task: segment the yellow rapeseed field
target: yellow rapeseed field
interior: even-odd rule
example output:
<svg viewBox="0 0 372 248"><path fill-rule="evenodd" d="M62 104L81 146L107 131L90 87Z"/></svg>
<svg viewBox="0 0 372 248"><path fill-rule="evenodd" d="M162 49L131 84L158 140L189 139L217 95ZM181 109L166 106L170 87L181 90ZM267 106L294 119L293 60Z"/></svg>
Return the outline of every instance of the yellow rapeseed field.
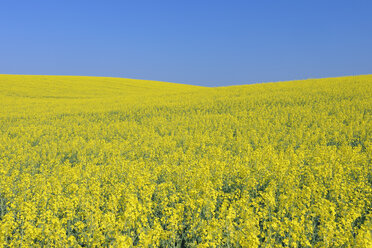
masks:
<svg viewBox="0 0 372 248"><path fill-rule="evenodd" d="M210 88L151 81L96 77L0 75L0 247L372 247L372 166L372 75Z"/></svg>

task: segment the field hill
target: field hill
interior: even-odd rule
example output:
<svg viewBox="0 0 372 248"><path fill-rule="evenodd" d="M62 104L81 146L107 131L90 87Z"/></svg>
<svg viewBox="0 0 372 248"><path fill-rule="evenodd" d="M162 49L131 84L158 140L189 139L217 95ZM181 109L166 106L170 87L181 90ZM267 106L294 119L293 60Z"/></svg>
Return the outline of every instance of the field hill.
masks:
<svg viewBox="0 0 372 248"><path fill-rule="evenodd" d="M145 100L149 97L179 94L184 94L202 89L202 87L171 83L152 81L128 79L100 77L62 76L40 76L6 75L0 75L0 87L1 105L6 106L3 110L10 114L18 114L23 113L28 116L31 107L31 113L65 113L73 111L78 112L85 112L101 110L106 111L111 108L120 108L121 105L127 105L133 102L141 102Z"/></svg>
<svg viewBox="0 0 372 248"><path fill-rule="evenodd" d="M372 247L372 165L372 75L303 80L284 82L211 88L153 81L100 77L0 75L0 246L7 247L274 247Z"/></svg>

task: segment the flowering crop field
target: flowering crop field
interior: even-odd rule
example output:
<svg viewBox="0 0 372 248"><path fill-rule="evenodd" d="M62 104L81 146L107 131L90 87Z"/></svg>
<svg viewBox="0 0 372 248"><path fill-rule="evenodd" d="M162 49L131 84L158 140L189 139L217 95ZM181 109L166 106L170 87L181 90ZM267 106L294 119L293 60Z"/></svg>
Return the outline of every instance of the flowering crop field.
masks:
<svg viewBox="0 0 372 248"><path fill-rule="evenodd" d="M211 88L151 81L96 77L0 75L0 247L372 247L372 157L372 75Z"/></svg>

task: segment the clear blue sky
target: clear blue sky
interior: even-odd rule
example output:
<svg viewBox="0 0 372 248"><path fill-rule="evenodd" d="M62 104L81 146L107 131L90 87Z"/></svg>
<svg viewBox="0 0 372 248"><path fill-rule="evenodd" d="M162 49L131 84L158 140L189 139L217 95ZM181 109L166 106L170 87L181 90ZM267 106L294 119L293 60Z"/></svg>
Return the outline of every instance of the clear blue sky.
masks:
<svg viewBox="0 0 372 248"><path fill-rule="evenodd" d="M167 1L159 0L143 1L139 0L117 1L103 0L99 1L65 0L32 1L0 0L0 74L80 75L124 77L213 86L299 79L364 74L372 74L372 1L348 0L288 1L180 0Z"/></svg>

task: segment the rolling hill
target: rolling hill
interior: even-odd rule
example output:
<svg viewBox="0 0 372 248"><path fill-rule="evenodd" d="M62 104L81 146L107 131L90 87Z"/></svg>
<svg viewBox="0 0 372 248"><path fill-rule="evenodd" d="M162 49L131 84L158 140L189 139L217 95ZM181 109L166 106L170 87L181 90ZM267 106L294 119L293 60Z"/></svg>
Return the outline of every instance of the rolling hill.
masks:
<svg viewBox="0 0 372 248"><path fill-rule="evenodd" d="M101 77L0 75L0 242L1 246L91 247L371 247L372 157L372 75L331 78L211 88L152 81Z"/></svg>

